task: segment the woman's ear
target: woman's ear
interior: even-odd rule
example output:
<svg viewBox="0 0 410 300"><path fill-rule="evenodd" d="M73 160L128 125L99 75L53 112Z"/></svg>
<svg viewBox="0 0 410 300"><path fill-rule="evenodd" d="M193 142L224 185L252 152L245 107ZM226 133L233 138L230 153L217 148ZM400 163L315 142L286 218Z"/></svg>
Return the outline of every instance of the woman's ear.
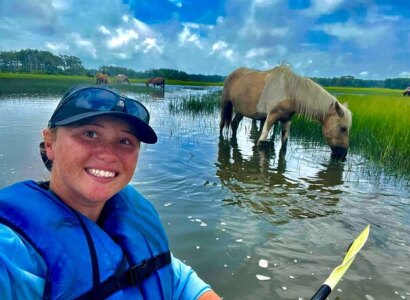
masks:
<svg viewBox="0 0 410 300"><path fill-rule="evenodd" d="M44 144L47 156L49 160L53 160L54 158L53 145L55 138L54 134L55 134L51 129L47 128L43 130L42 135L44 140Z"/></svg>

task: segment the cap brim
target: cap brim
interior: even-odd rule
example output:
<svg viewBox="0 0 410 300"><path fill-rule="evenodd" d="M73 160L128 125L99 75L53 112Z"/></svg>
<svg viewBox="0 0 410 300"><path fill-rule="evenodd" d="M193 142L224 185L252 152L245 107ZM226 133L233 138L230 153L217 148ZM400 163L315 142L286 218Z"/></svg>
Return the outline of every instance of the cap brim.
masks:
<svg viewBox="0 0 410 300"><path fill-rule="evenodd" d="M155 144L158 140L157 136L155 132L148 124L136 117L126 113L118 111L98 112L94 111L92 112L82 113L55 123L55 126L61 126L68 125L72 123L92 117L105 115L114 116L123 119L133 126L136 130L136 135L140 141L149 144Z"/></svg>

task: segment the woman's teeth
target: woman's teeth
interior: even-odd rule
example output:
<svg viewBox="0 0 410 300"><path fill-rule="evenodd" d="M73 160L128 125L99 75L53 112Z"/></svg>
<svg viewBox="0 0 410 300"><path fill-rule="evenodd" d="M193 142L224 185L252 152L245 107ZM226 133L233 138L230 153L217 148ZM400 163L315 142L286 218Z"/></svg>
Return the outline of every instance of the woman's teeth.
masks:
<svg viewBox="0 0 410 300"><path fill-rule="evenodd" d="M115 172L101 170L90 168L92 169L87 169L88 172L93 175L97 177L110 178L111 178L115 176Z"/></svg>

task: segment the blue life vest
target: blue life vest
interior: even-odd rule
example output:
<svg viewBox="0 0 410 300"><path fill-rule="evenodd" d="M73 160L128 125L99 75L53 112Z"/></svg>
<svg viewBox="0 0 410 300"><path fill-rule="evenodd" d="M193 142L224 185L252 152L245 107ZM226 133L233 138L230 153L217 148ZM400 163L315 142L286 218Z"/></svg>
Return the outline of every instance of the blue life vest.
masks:
<svg viewBox="0 0 410 300"><path fill-rule="evenodd" d="M97 224L69 207L51 192L42 188L33 181L24 181L0 190L0 221L14 230L26 239L42 256L47 266L46 282L44 299L101 299L120 292L124 299L172 299L172 278L173 274L170 264L171 259L166 235L157 213L150 202L130 186L126 187L107 202Z"/></svg>

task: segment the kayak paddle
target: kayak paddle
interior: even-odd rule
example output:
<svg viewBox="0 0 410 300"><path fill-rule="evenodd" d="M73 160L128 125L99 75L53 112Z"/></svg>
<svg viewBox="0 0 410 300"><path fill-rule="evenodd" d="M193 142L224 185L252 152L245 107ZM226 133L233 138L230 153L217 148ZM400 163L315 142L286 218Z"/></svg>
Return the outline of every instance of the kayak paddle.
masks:
<svg viewBox="0 0 410 300"><path fill-rule="evenodd" d="M326 280L315 294L310 300L324 300L331 292L339 281L343 276L352 263L357 253L359 252L366 242L369 234L370 226L371 225L367 225L366 227L360 234L351 244L347 250L346 254L341 265L337 266L332 272Z"/></svg>

